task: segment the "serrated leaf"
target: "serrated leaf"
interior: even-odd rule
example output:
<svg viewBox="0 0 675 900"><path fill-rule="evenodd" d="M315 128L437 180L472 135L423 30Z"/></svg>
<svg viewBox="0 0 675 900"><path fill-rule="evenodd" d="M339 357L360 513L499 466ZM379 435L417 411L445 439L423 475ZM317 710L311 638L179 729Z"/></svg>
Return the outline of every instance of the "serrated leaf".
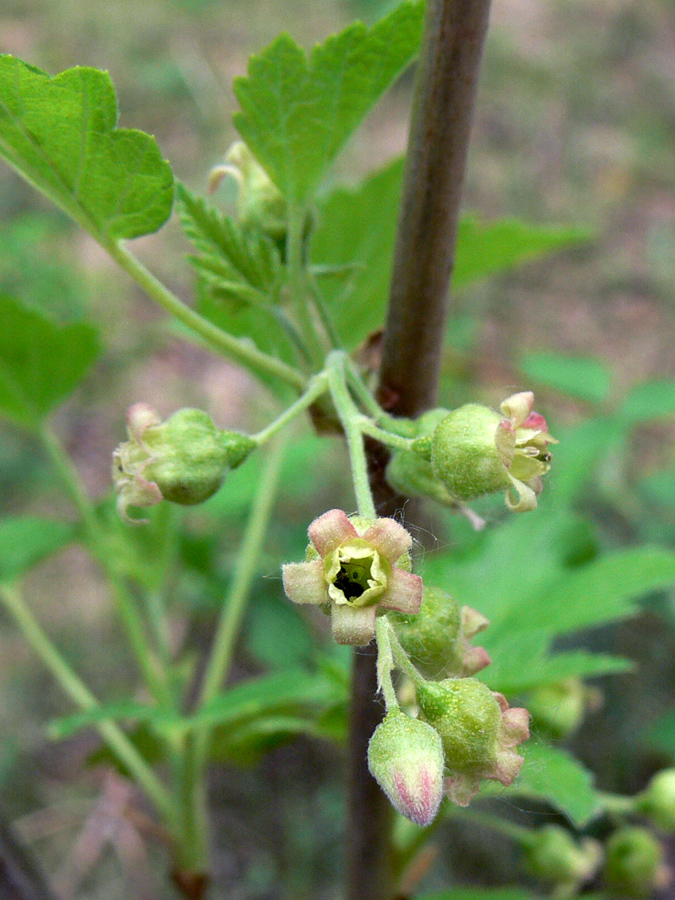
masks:
<svg viewBox="0 0 675 900"><path fill-rule="evenodd" d="M369 29L357 22L313 48L309 57L288 34L283 34L249 62L248 76L235 80L234 91L242 109L234 117L235 126L274 183L291 202L302 203L312 194L329 166L362 120L393 81L415 57L421 39L424 5L420 0L403 3Z"/></svg>
<svg viewBox="0 0 675 900"><path fill-rule="evenodd" d="M588 565L572 570L511 608L509 616L498 624L503 629L516 626L519 621L526 622L528 629L546 629L553 633L562 634L626 617L634 613L637 601L649 592L666 589L675 583L675 554L664 549L644 547L609 553Z"/></svg>
<svg viewBox="0 0 675 900"><path fill-rule="evenodd" d="M74 532L73 526L64 522L27 516L0 520L0 582L9 582L21 576L30 568L61 549L72 540Z"/></svg>
<svg viewBox="0 0 675 900"><path fill-rule="evenodd" d="M567 816L576 828L583 828L599 811L598 799L594 787L593 775L582 764L566 751L542 742L529 741L520 748L525 761L515 782L507 792L545 800Z"/></svg>
<svg viewBox="0 0 675 900"><path fill-rule="evenodd" d="M617 419L596 417L562 432L555 431L555 436L561 441L553 450L554 461L551 472L547 477L551 482L552 489L559 500L571 502L578 498L587 488L588 483L594 478L599 463L615 450L626 434L626 425Z"/></svg>
<svg viewBox="0 0 675 900"><path fill-rule="evenodd" d="M513 219L484 221L470 214L461 219L459 226L455 265L452 284L455 289L498 272L508 271L520 265L559 250L588 241L591 235L586 229L536 225Z"/></svg>
<svg viewBox="0 0 675 900"><path fill-rule="evenodd" d="M206 258L220 260L224 267L218 273L225 280L228 276L234 282L239 281L267 294L271 292L281 273L281 262L279 253L273 242L262 232L249 229L245 232L233 219L223 214L203 198L191 193L182 185L177 185L178 213L187 237Z"/></svg>
<svg viewBox="0 0 675 900"><path fill-rule="evenodd" d="M84 67L70 69L54 77L9 55L0 57L0 154L19 173L98 239L134 238L157 230L170 216L173 197L173 176L168 163L162 158L154 138L137 130L117 128L117 103L111 79L106 72Z"/></svg>
<svg viewBox="0 0 675 900"><path fill-rule="evenodd" d="M528 354L521 361L520 367L526 376L536 384L543 384L570 396L595 404L600 403L606 399L610 391L612 375L610 370L598 359L591 357L569 357L548 353Z"/></svg>
<svg viewBox="0 0 675 900"><path fill-rule="evenodd" d="M632 423L636 423L658 419L675 415L675 381L669 380L656 380L641 384L633 388L624 401L619 411L621 418Z"/></svg>
<svg viewBox="0 0 675 900"><path fill-rule="evenodd" d="M312 235L309 253L313 264L327 273L320 276L320 285L345 347L356 347L373 331L382 326L388 297L404 161L399 158L368 177L357 187L336 189L320 201L318 225ZM533 226L517 220L481 221L471 214L462 217L459 228L453 286L460 287L584 239L586 234L574 229Z"/></svg>
<svg viewBox="0 0 675 900"><path fill-rule="evenodd" d="M36 428L48 413L63 401L84 376L95 360L99 352L98 334L92 325L80 323L59 326L39 313L23 306L11 298L0 294L0 320L3 326L3 346L0 355L0 413L16 424L29 428Z"/></svg>
<svg viewBox="0 0 675 900"><path fill-rule="evenodd" d="M62 740L83 729L97 725L104 721L121 721L148 722L158 718L162 715L156 708L130 700L125 700L112 703L97 705L87 710L53 720L48 726L48 734L52 740Z"/></svg>

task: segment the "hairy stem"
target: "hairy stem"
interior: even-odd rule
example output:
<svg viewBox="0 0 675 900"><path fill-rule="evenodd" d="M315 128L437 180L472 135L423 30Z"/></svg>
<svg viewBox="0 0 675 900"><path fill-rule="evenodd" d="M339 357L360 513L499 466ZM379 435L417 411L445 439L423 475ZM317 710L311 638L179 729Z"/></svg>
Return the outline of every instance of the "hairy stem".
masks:
<svg viewBox="0 0 675 900"><path fill-rule="evenodd" d="M446 313L447 295L453 264L462 189L478 74L489 14L489 0L428 0L426 24L416 79L415 98L396 247L378 395L383 406L394 415L414 417L433 405L436 397ZM376 688L376 653L370 646L366 652L355 653L349 751L348 900L391 900L395 892L392 857L391 809L368 772L366 758L368 741L383 712L374 695ZM377 510L390 515L403 506L384 479L388 452L374 442L368 445L372 488Z"/></svg>

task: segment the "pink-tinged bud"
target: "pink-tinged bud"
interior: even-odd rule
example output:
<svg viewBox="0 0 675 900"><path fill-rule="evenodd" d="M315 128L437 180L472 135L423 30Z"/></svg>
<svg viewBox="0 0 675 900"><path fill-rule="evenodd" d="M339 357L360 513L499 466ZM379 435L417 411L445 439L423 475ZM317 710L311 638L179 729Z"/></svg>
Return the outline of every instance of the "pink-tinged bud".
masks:
<svg viewBox="0 0 675 900"><path fill-rule="evenodd" d="M576 895L584 884L593 878L601 864L603 856L601 844L597 841L589 838L577 842L566 829L556 825L550 825L540 829L532 835L531 840L524 846L526 868L536 878L555 886L555 896L570 897Z"/></svg>
<svg viewBox="0 0 675 900"><path fill-rule="evenodd" d="M368 764L371 773L398 812L418 825L425 826L430 824L436 816L443 796L443 780L444 762L441 738L433 728L424 722L410 718L397 708L389 712L383 721L376 729L370 741L368 751Z"/></svg>
<svg viewBox="0 0 675 900"><path fill-rule="evenodd" d="M431 465L434 474L452 496L462 500L468 500L484 494L506 490L506 505L513 511L524 511L536 508L538 495L542 488L541 478L550 470L551 456L547 445L557 442L548 433L545 418L532 411L534 397L530 391L514 395L503 402L500 413L478 404L467 404L451 412L435 429L432 440Z"/></svg>
<svg viewBox="0 0 675 900"><path fill-rule="evenodd" d="M147 404L137 402L127 412L128 441L120 445L113 453L112 476L118 498L118 509L125 520L138 523L128 517L129 506L142 508L151 506L165 500L183 505L192 505L203 502L215 493L221 485L227 472L241 463L257 445L250 437L235 432L219 431L205 412L195 409L181 409L164 422L155 410Z"/></svg>
<svg viewBox="0 0 675 900"><path fill-rule="evenodd" d="M284 589L289 599L298 604L329 605L333 636L337 643L360 646L368 644L374 636L376 617L379 609L395 610L409 614L418 612L422 596L422 579L409 571L411 565L409 551L413 540L408 532L393 519L385 518L366 520L360 517L348 517L342 510L331 510L313 521L309 528L310 545L307 550L305 562L286 564L282 569Z"/></svg>
<svg viewBox="0 0 675 900"><path fill-rule="evenodd" d="M605 880L610 887L625 896L639 900L649 897L655 889L666 887L671 880L671 872L663 861L663 851L660 843L647 829L636 827L624 827L612 834L606 845L606 862L604 870Z"/></svg>
<svg viewBox="0 0 675 900"><path fill-rule="evenodd" d="M474 675L489 664L491 658L483 648L470 646L469 640L487 627L489 623L484 616L467 606L460 608L450 594L437 587L425 585L420 612L414 616L391 614L390 620L394 626L398 637L407 654L426 678L438 680L454 676Z"/></svg>
<svg viewBox="0 0 675 900"><path fill-rule="evenodd" d="M513 748L529 737L529 713L521 708L511 709L503 696L493 692L483 683L473 678L446 679L440 683L427 682L416 688L421 717L435 728L441 736L448 775L445 782L445 790L451 800L459 806L467 806L478 790L482 779L498 780L505 785L512 784L524 760Z"/></svg>
<svg viewBox="0 0 675 900"><path fill-rule="evenodd" d="M637 811L647 816L656 827L668 832L675 832L675 769L670 768L658 772L650 781L646 789L635 798L635 807Z"/></svg>

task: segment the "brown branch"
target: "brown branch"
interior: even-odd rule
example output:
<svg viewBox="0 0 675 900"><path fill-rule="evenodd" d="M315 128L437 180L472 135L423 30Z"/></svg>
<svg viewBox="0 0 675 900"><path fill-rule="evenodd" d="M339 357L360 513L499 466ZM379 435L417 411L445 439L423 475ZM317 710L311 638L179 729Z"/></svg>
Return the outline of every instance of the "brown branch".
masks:
<svg viewBox="0 0 675 900"><path fill-rule="evenodd" d="M453 266L463 180L480 63L489 18L489 0L428 0L427 19L416 79L415 96L380 377L379 394L382 403L394 414L414 417L434 404L437 391L449 285ZM367 771L366 754L368 742L382 715L382 705L376 700L375 651L373 646L356 652L354 657L349 760L349 821L347 847L347 900L392 900L395 890L392 871L391 808ZM401 498L395 496L383 477L387 458L381 446L369 446L369 459L374 497L379 514L390 515L403 508Z"/></svg>

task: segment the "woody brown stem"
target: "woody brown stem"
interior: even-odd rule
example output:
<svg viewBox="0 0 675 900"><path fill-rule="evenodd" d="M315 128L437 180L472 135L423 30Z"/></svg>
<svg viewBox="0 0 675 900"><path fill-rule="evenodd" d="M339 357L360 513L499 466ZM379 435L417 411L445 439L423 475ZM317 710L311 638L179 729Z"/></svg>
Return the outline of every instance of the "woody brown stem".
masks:
<svg viewBox="0 0 675 900"><path fill-rule="evenodd" d="M449 284L452 273L464 175L479 69L489 16L489 0L428 0L426 24L416 81L411 128L378 393L382 406L395 415L414 417L433 405L437 393ZM368 772L366 758L367 744L384 711L376 695L376 650L373 645L354 654L349 757L349 817L347 855L347 900L392 900L395 893L391 835L393 817L390 805ZM369 466L375 504L379 515L391 515L403 509L403 498L397 497L383 477L389 452L379 444L368 442Z"/></svg>

